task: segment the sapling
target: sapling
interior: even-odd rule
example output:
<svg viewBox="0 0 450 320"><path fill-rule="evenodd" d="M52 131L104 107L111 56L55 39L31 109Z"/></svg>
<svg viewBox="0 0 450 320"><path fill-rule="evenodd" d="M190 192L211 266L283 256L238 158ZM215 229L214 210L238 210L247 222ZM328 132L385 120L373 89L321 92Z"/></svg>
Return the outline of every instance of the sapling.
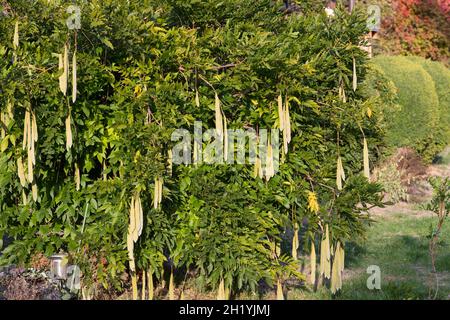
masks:
<svg viewBox="0 0 450 320"><path fill-rule="evenodd" d="M433 299L437 297L439 289L439 279L437 274L436 265L436 254L437 256L436 248L443 225L450 212L450 178L433 177L429 180L434 190L433 195L431 202L427 205L427 209L437 214L438 218L437 224L435 228L432 228L430 237L429 250L430 256L431 258L432 274L434 274L436 282L436 287ZM429 298L433 297L432 296L432 287L430 286L429 294Z"/></svg>

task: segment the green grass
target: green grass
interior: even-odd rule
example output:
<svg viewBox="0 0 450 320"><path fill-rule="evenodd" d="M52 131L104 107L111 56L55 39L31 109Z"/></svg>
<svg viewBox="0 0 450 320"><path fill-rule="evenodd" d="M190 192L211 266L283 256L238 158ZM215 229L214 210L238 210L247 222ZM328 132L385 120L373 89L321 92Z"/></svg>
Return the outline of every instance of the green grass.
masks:
<svg viewBox="0 0 450 320"><path fill-rule="evenodd" d="M376 223L370 229L367 241L358 244L350 243L346 248L346 268L349 279L344 280L342 292L335 298L340 299L395 299L427 299L430 264L428 252L428 236L431 224L435 225L435 220L430 217L412 217L400 214L393 214L387 217L378 218ZM450 219L447 219L441 237L437 262L437 270L442 278L438 298L443 299L448 299L450 292ZM327 289L320 289L316 292L301 290L294 290L289 293L288 299L329 299L333 298ZM381 270L381 290L367 290L366 282L369 275L365 271L369 265L378 265Z"/></svg>

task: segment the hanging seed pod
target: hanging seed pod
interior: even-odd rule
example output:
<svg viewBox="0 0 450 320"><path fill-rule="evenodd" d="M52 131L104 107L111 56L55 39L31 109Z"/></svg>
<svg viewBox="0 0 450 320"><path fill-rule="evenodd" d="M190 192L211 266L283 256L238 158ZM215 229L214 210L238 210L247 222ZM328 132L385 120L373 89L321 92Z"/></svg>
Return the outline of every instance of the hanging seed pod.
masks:
<svg viewBox="0 0 450 320"><path fill-rule="evenodd" d="M173 166L173 157L172 150L169 149L168 152L168 172L169 176L172 176Z"/></svg>
<svg viewBox="0 0 450 320"><path fill-rule="evenodd" d="M335 261L333 262L331 278L331 283L330 287L332 294L334 294L336 293L338 289L337 288L338 277L339 277L338 265L337 261Z"/></svg>
<svg viewBox="0 0 450 320"><path fill-rule="evenodd" d="M169 293L169 300L175 300L174 293L174 283L173 274L173 270L172 270L170 275L169 286L168 295Z"/></svg>
<svg viewBox="0 0 450 320"><path fill-rule="evenodd" d="M291 124L289 106L289 101L286 97L285 108L285 117L284 128L286 132L286 147L285 151L287 154L287 147L291 141Z"/></svg>
<svg viewBox="0 0 450 320"><path fill-rule="evenodd" d="M28 130L30 126L30 114L28 109L26 109L25 114L24 122L23 141L23 150L26 150L29 144L28 137L29 139L29 134Z"/></svg>
<svg viewBox="0 0 450 320"><path fill-rule="evenodd" d="M319 206L316 194L315 193L315 192L308 191L308 207L310 211L317 214L319 211Z"/></svg>
<svg viewBox="0 0 450 320"><path fill-rule="evenodd" d="M356 65L355 58L353 58L353 91L356 91L357 87L357 82Z"/></svg>
<svg viewBox="0 0 450 320"><path fill-rule="evenodd" d="M273 151L271 142L271 138L272 137L268 136L267 143L266 159L265 168L265 175L266 181L270 180L270 178L274 176L274 168L273 155Z"/></svg>
<svg viewBox="0 0 450 320"><path fill-rule="evenodd" d="M314 241L311 241L311 245L310 262L310 266L311 272L310 277L310 281L314 286L316 279L316 255Z"/></svg>
<svg viewBox="0 0 450 320"><path fill-rule="evenodd" d="M158 192L159 190L158 199L158 204L161 204L162 200L163 188L163 179L161 176L159 179L159 185Z"/></svg>
<svg viewBox="0 0 450 320"><path fill-rule="evenodd" d="M32 187L32 193L33 201L36 202L37 202L38 196L38 189L36 184L33 184Z"/></svg>
<svg viewBox="0 0 450 320"><path fill-rule="evenodd" d="M137 281L137 277L135 273L133 273L131 277L132 279L132 294L133 300L138 300L138 290Z"/></svg>
<svg viewBox="0 0 450 320"><path fill-rule="evenodd" d="M154 196L153 201L154 209L156 209L158 208L159 190L159 184L158 179L159 178L155 177L154 184Z"/></svg>
<svg viewBox="0 0 450 320"><path fill-rule="evenodd" d="M339 162L340 157L338 157L336 173L336 182L337 188L338 190L342 190L342 177L340 169Z"/></svg>
<svg viewBox="0 0 450 320"><path fill-rule="evenodd" d="M275 253L277 257L281 256L281 249L280 244L276 243L275 244Z"/></svg>
<svg viewBox="0 0 450 320"><path fill-rule="evenodd" d="M200 107L199 93L197 89L195 92L195 103L197 107Z"/></svg>
<svg viewBox="0 0 450 320"><path fill-rule="evenodd" d="M330 279L331 275L331 258L330 247L329 228L327 224L326 227L325 242L324 246L325 252L324 250L325 258L325 265L324 272L325 278Z"/></svg>
<svg viewBox="0 0 450 320"><path fill-rule="evenodd" d="M76 55L77 51L75 49L75 51L72 58L72 102L75 103L77 98L77 60Z"/></svg>
<svg viewBox="0 0 450 320"><path fill-rule="evenodd" d="M64 93L64 63L63 56L62 54L58 54L58 70L61 74L59 77L59 85L60 91Z"/></svg>
<svg viewBox="0 0 450 320"><path fill-rule="evenodd" d="M74 176L75 174L75 179L76 191L79 191L80 189L81 180L80 175L80 171L77 163L75 163L75 168L74 172L75 170Z"/></svg>
<svg viewBox="0 0 450 320"><path fill-rule="evenodd" d="M143 212L141 200L139 194L136 196L135 203L136 226L136 230L135 241L136 242L142 233L143 227Z"/></svg>
<svg viewBox="0 0 450 320"><path fill-rule="evenodd" d="M367 142L365 137L364 136L363 145L364 143L363 150L363 161L364 171L364 175L369 181L370 179L370 173L369 158L368 147Z"/></svg>
<svg viewBox="0 0 450 320"><path fill-rule="evenodd" d="M16 21L14 30L13 43L13 48L16 50L19 46L19 23L20 22Z"/></svg>
<svg viewBox="0 0 450 320"><path fill-rule="evenodd" d="M68 152L71 148L73 143L72 138L71 121L71 116L70 111L65 121L66 133L66 149Z"/></svg>
<svg viewBox="0 0 450 320"><path fill-rule="evenodd" d="M132 196L130 205L129 220L130 218L129 224L128 233L131 237L132 241L135 242L134 240L134 236L136 232L136 225L137 227L136 220L136 216L135 212L136 208L135 202L135 198L136 197Z"/></svg>
<svg viewBox="0 0 450 320"><path fill-rule="evenodd" d="M27 196L24 189L23 191L22 189L22 202L25 207L28 203L28 199Z"/></svg>
<svg viewBox="0 0 450 320"><path fill-rule="evenodd" d="M345 180L346 179L345 174L342 163L342 160L340 156L338 156L337 164L336 181L337 186L338 190L342 190L342 184Z"/></svg>
<svg viewBox="0 0 450 320"><path fill-rule="evenodd" d="M223 124L222 113L219 99L217 93L215 95L215 113L216 131L218 136L221 141L223 138Z"/></svg>
<svg viewBox="0 0 450 320"><path fill-rule="evenodd" d="M31 183L33 182L33 166L32 159L29 154L28 157L28 163L27 167L28 171L27 180L30 184Z"/></svg>
<svg viewBox="0 0 450 320"><path fill-rule="evenodd" d="M294 260L297 260L298 258L297 252L299 247L299 241L298 234L299 228L298 223L295 223L294 225L293 232L292 249L292 256Z"/></svg>
<svg viewBox="0 0 450 320"><path fill-rule="evenodd" d="M217 298L217 300L225 300L225 289L224 282L223 278L221 278L218 289Z"/></svg>
<svg viewBox="0 0 450 320"><path fill-rule="evenodd" d="M149 269L147 272L147 277L148 281L147 282L148 300L153 300L154 292L153 278L153 274L151 268L149 268Z"/></svg>
<svg viewBox="0 0 450 320"><path fill-rule="evenodd" d="M330 252L329 233L328 226L327 224L325 230L325 234L323 237L321 242L320 263L320 275L324 275L325 279L330 279L331 273L330 256Z"/></svg>
<svg viewBox="0 0 450 320"><path fill-rule="evenodd" d="M284 129L284 123L285 117L283 105L281 93L278 97L277 101L278 105L278 109L279 125L279 129L283 131Z"/></svg>
<svg viewBox="0 0 450 320"><path fill-rule="evenodd" d="M38 140L38 130L36 118L35 112L32 112L32 120L31 124L32 137L33 137L32 141L37 142Z"/></svg>
<svg viewBox="0 0 450 320"><path fill-rule="evenodd" d="M142 278L141 295L141 300L146 300L146 272L144 271L142 271Z"/></svg>
<svg viewBox="0 0 450 320"><path fill-rule="evenodd" d="M284 297L282 285L280 280L278 278L277 283L277 300L284 300Z"/></svg>
<svg viewBox="0 0 450 320"><path fill-rule="evenodd" d="M25 176L23 163L21 158L20 156L17 160L17 164L18 174L21 186L25 188L26 182Z"/></svg>
<svg viewBox="0 0 450 320"><path fill-rule="evenodd" d="M228 158L228 147L229 149L228 136L227 119L224 113L223 114L223 118L224 136L224 147L223 151L224 161L227 162Z"/></svg>
<svg viewBox="0 0 450 320"><path fill-rule="evenodd" d="M13 104L8 100L7 105L7 112L9 119L9 120L13 120L14 118Z"/></svg>
<svg viewBox="0 0 450 320"><path fill-rule="evenodd" d="M63 80L64 82L63 89L63 94L66 95L67 93L67 87L69 72L69 63L68 48L67 44L65 44L64 49L64 68L63 66L64 72L64 76Z"/></svg>

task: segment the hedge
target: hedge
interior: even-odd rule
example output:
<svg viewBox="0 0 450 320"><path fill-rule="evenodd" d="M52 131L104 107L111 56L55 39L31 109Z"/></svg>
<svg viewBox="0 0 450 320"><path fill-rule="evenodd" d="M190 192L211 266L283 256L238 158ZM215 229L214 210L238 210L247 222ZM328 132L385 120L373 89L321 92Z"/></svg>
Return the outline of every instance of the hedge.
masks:
<svg viewBox="0 0 450 320"><path fill-rule="evenodd" d="M446 145L450 144L450 70L443 64L439 62L433 61L419 57L407 57L412 61L421 65L430 75L433 79L436 91L439 101L439 116L440 127L443 133L442 139L442 143Z"/></svg>
<svg viewBox="0 0 450 320"><path fill-rule="evenodd" d="M424 69L421 65L412 61L408 58L403 56L378 56L373 59L374 63L380 67L389 79L397 86L398 102L401 106L400 110L395 110L387 113L385 118L387 123L387 140L388 144L394 147L410 146L420 153L426 161L431 161L434 156L440 151L442 145L439 141L442 134L442 129L439 124L440 114L440 109L439 100L433 79Z"/></svg>

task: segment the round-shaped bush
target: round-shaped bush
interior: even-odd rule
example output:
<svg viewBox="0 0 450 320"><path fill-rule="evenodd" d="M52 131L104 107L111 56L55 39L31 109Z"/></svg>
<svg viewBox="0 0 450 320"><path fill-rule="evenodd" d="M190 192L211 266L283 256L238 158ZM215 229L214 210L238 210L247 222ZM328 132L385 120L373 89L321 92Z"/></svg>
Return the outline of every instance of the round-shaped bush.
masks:
<svg viewBox="0 0 450 320"><path fill-rule="evenodd" d="M387 128L387 141L391 146L398 147L407 146L412 147L418 151L426 160L431 160L439 149L436 145L436 141L440 135L439 130L439 101L435 86L433 79L420 64L412 61L409 58L401 56L379 56L374 59L374 63L380 67L389 79L391 79L397 88L398 92L398 102L401 106L401 110L393 110L390 115L386 114Z"/></svg>
<svg viewBox="0 0 450 320"><path fill-rule="evenodd" d="M439 123L442 131L444 144L450 144L450 71L444 64L419 57L408 57L410 60L421 65L429 74L433 79L436 91L439 101Z"/></svg>

